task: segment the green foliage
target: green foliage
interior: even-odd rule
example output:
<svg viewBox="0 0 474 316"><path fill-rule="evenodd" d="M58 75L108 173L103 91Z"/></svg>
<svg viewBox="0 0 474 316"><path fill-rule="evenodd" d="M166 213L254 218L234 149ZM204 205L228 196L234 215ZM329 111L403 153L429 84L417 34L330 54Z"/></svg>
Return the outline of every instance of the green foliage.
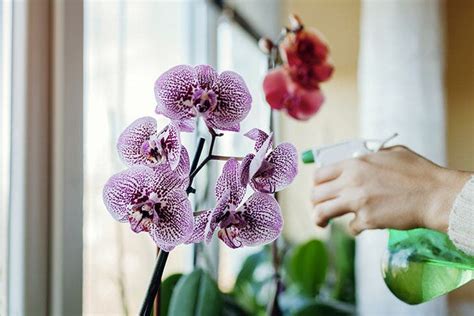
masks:
<svg viewBox="0 0 474 316"><path fill-rule="evenodd" d="M335 276L335 282L332 291L331 296L335 299L340 301L355 304L355 241L353 237L348 234L340 224L334 223L331 225L330 246L330 254L332 266Z"/></svg>
<svg viewBox="0 0 474 316"><path fill-rule="evenodd" d="M270 294L269 287L273 285L271 283L273 271L271 264L271 260L269 248L265 248L260 251L249 256L244 262L236 280L232 295L235 299L245 310L247 314L256 315L265 314L266 304L270 298L269 295ZM257 267L260 273L256 273Z"/></svg>
<svg viewBox="0 0 474 316"><path fill-rule="evenodd" d="M353 307L338 303L324 302L319 301L315 301L307 304L295 311L290 314L292 316L325 316L329 315L334 316L346 316L356 314Z"/></svg>
<svg viewBox="0 0 474 316"><path fill-rule="evenodd" d="M222 315L222 296L214 280L206 273L202 270L199 269L194 271L190 274L182 277L178 282L174 290L169 307L169 315L190 316L217 316Z"/></svg>
<svg viewBox="0 0 474 316"><path fill-rule="evenodd" d="M183 275L181 274L173 274L163 281L160 288L160 315L164 316L168 315L168 311L171 298L175 287L178 282Z"/></svg>
<svg viewBox="0 0 474 316"><path fill-rule="evenodd" d="M328 255L324 244L318 240L311 240L303 244L296 246L289 254L287 259L285 261L286 271L290 281L301 293L310 297L315 297L318 293L325 280L328 264Z"/></svg>
<svg viewBox="0 0 474 316"><path fill-rule="evenodd" d="M278 295L279 306L284 316L355 315L354 259L355 245L354 239L333 223L331 233L329 247L319 240L311 240L293 247L283 247L284 263L279 272L283 277L284 291ZM174 276L165 280L162 285L162 315L167 315L163 310L170 295L169 311L168 315L191 316L212 316L216 315L237 316L265 316L268 303L272 301L275 288L271 249L267 246L260 251L249 256L245 260L237 276L234 288L229 294L220 292L215 282L208 274L201 270L197 270L186 276ZM329 265L329 255L331 259Z"/></svg>

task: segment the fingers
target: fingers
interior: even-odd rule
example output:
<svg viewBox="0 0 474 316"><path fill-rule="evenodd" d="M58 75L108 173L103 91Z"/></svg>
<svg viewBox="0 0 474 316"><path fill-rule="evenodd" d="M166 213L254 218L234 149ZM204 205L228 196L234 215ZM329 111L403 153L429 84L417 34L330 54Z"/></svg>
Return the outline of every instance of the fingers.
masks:
<svg viewBox="0 0 474 316"><path fill-rule="evenodd" d="M349 222L349 230L352 235L355 236L361 233L364 229L364 228L361 221L359 220L357 216Z"/></svg>
<svg viewBox="0 0 474 316"><path fill-rule="evenodd" d="M342 173L343 169L342 165L338 163L339 164L335 164L324 167L317 168L314 173L313 179L314 183L314 185L316 185L329 181L333 180L340 176Z"/></svg>
<svg viewBox="0 0 474 316"><path fill-rule="evenodd" d="M339 193L341 188L340 181L334 180L336 181L331 181L324 183L318 185L313 188L312 196L312 200L313 206L320 203L333 199L337 197Z"/></svg>
<svg viewBox="0 0 474 316"><path fill-rule="evenodd" d="M336 198L317 205L314 210L315 214L315 224L321 227L326 227L330 219L341 216L348 213L352 212L350 202L345 200L341 198Z"/></svg>
<svg viewBox="0 0 474 316"><path fill-rule="evenodd" d="M384 228L382 227L377 227L377 225L373 225L373 218L372 220L368 220L365 212L361 211L355 214L357 215L349 222L349 230L351 234L355 236L358 235L365 230L375 229L376 228Z"/></svg>

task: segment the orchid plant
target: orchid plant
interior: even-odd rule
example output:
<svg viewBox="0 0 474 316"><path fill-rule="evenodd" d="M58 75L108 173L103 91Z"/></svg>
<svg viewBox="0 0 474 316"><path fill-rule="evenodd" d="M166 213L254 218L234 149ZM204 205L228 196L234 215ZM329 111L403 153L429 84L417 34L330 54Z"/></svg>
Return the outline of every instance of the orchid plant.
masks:
<svg viewBox="0 0 474 316"><path fill-rule="evenodd" d="M229 247L255 246L270 243L282 233L283 221L279 204L272 194L287 187L297 174L297 153L295 147L289 143L284 143L271 150L273 136L254 128L245 135L255 142L255 152L249 154L239 163L240 158L217 156L213 154L214 141L223 134L217 131L240 131L240 123L250 112L252 98L242 76L229 70L219 74L209 65L195 66L181 65L172 68L160 76L155 84L156 113L171 119L169 124L160 129L153 117L141 117L129 125L119 137L117 147L119 156L128 168L112 176L105 185L103 193L104 202L112 217L120 222L128 222L133 233L147 232L161 250L155 272L141 314L146 315L151 314L151 306L157 291L168 253L178 245L184 243L210 242L216 230L219 238ZM212 209L193 212L188 194L195 191L192 187L194 178L208 161L227 159L215 188L216 206ZM204 140L201 139L191 167L188 152L181 142L180 133L195 131L195 120L203 119L211 135L209 154L198 166ZM248 187L256 191L243 203Z"/></svg>
<svg viewBox="0 0 474 316"><path fill-rule="evenodd" d="M159 128L156 119L148 116L137 119L128 126L119 137L117 147L119 156L127 168L111 177L104 186L103 197L107 209L115 220L128 224L134 233L147 232L160 250L154 272L140 314L150 316L169 252L179 245L211 241L216 231L219 239L230 248L264 245L275 241L282 232L283 218L279 204L274 194L289 186L298 173L296 148L290 143L282 143L274 147L274 134L254 127L244 135L254 143L253 150L244 157L220 156L213 153L216 140L226 132L239 132L241 122L247 117L252 105L252 98L246 83L240 75L232 71L225 71L219 74L210 65L179 65L168 70L157 79L154 89L157 104L154 112L169 119L169 124ZM264 80L263 87L268 102L273 109L284 110L291 116L298 119L306 119L317 112L324 99L318 84L330 78L333 69L327 60L328 51L327 46L315 33L305 30L297 17L292 17L292 28L286 28L277 44L265 39L261 45L268 54L271 67L276 66L277 60L283 60L282 64L269 72ZM196 191L193 185L194 178L207 163L213 160L226 160L215 186L215 208L194 211L188 196ZM201 160L205 138L200 138L192 162L187 151L181 140L181 132L195 132L197 120L203 120L210 134L209 154ZM246 194L249 189L253 191L245 200Z"/></svg>

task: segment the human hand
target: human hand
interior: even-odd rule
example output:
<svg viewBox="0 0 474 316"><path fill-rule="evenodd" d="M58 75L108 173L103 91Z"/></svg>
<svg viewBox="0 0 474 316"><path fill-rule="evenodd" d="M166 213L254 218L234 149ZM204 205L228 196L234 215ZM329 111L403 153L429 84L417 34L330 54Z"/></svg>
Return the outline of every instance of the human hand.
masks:
<svg viewBox="0 0 474 316"><path fill-rule="evenodd" d="M348 160L317 169L314 175L314 185L312 197L315 213L315 221L318 226L325 227L331 219L351 212L355 213L355 218L350 222L349 227L353 234L358 234L365 229L380 229L384 228L405 229L424 227L446 232L448 227L449 215L454 199L470 176L467 172L456 171L443 168L422 157L405 147L395 146L379 152Z"/></svg>

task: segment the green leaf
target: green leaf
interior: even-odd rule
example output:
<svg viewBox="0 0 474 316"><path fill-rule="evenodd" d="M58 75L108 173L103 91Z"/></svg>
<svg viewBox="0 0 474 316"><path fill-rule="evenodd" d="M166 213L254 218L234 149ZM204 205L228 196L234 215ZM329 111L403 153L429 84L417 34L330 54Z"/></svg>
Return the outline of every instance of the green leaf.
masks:
<svg viewBox="0 0 474 316"><path fill-rule="evenodd" d="M328 315L335 316L342 316L355 315L355 312L352 306L348 307L344 305L332 304L321 302L313 302L291 313L292 316L324 316Z"/></svg>
<svg viewBox="0 0 474 316"><path fill-rule="evenodd" d="M229 316L244 316L249 315L247 311L246 311L238 304L233 296L229 294L224 294L222 295L223 301L223 310L222 315Z"/></svg>
<svg viewBox="0 0 474 316"><path fill-rule="evenodd" d="M303 244L297 246L290 252L286 262L287 273L294 286L296 286L301 293L312 297L316 296L325 280L328 264L328 255L324 244L318 240L311 240Z"/></svg>
<svg viewBox="0 0 474 316"><path fill-rule="evenodd" d="M183 275L181 274L174 274L172 275L171 275L163 281L160 287L160 315L163 316L167 316L170 302L175 286Z"/></svg>
<svg viewBox="0 0 474 316"><path fill-rule="evenodd" d="M244 308L248 314L255 315L265 311L267 299L262 298L262 291L264 291L265 287L271 279L261 279L261 277L256 279L254 273L257 268L264 268L265 266L270 264L270 255L268 249L265 248L260 251L247 257L243 264L241 269L236 279L236 282L232 294L238 304ZM262 299L266 302L261 304Z"/></svg>
<svg viewBox="0 0 474 316"><path fill-rule="evenodd" d="M222 296L214 280L205 272L199 269L194 271L190 274L182 277L178 282L172 296L169 309L169 315L190 316L218 316L222 314Z"/></svg>
<svg viewBox="0 0 474 316"><path fill-rule="evenodd" d="M332 265L335 276L335 281L331 296L337 300L350 303L355 303L355 241L353 237L349 235L341 225L334 222L331 226L330 244Z"/></svg>
<svg viewBox="0 0 474 316"><path fill-rule="evenodd" d="M241 287L244 287L246 283L252 282L253 274L255 270L259 265L265 261L269 260L267 252L264 249L261 251L253 254L247 257L242 266L242 267L237 276L234 288L237 292Z"/></svg>

